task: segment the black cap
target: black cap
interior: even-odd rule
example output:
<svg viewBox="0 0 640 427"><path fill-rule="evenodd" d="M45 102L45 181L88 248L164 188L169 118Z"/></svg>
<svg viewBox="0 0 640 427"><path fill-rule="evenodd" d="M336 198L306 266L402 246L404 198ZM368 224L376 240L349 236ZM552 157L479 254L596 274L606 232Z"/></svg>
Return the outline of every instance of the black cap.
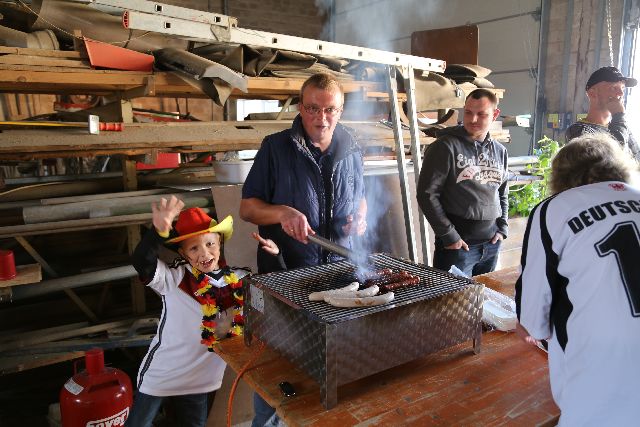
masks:
<svg viewBox="0 0 640 427"><path fill-rule="evenodd" d="M602 67L591 74L591 75L586 85L586 90L598 83L603 82L616 82L623 81L626 87L633 87L637 85L637 80L634 78L625 77L616 67Z"/></svg>

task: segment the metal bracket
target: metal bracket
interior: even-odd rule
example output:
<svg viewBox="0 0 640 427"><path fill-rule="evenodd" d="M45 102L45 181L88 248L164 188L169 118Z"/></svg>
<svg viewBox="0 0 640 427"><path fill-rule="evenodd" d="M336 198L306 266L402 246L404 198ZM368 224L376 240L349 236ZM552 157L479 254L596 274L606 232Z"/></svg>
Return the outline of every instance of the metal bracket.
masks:
<svg viewBox="0 0 640 427"><path fill-rule="evenodd" d="M155 96L155 76L149 76L144 78L144 85L127 90L120 93L120 98L123 99L130 100L136 98L150 96Z"/></svg>
<svg viewBox="0 0 640 427"><path fill-rule="evenodd" d="M417 118L415 79L413 67L409 66L402 70L405 89L407 96L407 108L411 139L411 144L410 146L414 172L415 185L417 193L418 184L422 162L418 123ZM430 249L429 228L424 214L418 205L419 218L418 219L421 238L421 250L423 258L423 264L429 265L431 256Z"/></svg>
<svg viewBox="0 0 640 427"><path fill-rule="evenodd" d="M400 115L397 99L397 94L396 67L389 65L387 67L387 80L390 106L395 142L395 152L397 160L404 217L409 259L415 262L418 262L414 229L411 197L405 160L404 145L403 137L401 128Z"/></svg>
<svg viewBox="0 0 640 427"><path fill-rule="evenodd" d="M12 289L9 285L9 287L6 287L0 288L0 303L5 302L11 302L12 300Z"/></svg>

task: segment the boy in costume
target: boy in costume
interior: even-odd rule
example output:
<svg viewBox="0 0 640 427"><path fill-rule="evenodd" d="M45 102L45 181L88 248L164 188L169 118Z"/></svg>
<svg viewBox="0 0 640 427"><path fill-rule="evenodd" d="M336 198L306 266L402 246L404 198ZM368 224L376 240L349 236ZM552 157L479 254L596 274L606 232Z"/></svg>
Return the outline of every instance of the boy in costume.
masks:
<svg viewBox="0 0 640 427"><path fill-rule="evenodd" d="M242 334L242 277L250 273L247 269L228 268L222 256L223 243L231 237L233 230L233 220L230 215L219 223L199 208L182 209L185 204L173 195L169 200L162 198L160 202L152 204L154 229L147 232L133 253L133 263L142 281L162 298L163 307L157 332L139 369L136 398L126 425L134 427L151 425L165 397L173 400L177 416L183 426L206 426L208 409L207 394L220 388L226 364L213 350L213 346L221 339ZM181 257L169 265L157 257L163 244L178 245L177 250ZM277 247L266 239L263 245L268 252L277 254ZM172 222L177 215L178 219L172 233Z"/></svg>

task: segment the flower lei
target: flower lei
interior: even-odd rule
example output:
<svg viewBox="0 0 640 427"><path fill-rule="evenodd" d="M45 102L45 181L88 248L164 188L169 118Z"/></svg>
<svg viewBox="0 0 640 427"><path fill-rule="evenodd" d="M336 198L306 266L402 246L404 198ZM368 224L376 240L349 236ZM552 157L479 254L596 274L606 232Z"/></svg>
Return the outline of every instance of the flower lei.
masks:
<svg viewBox="0 0 640 427"><path fill-rule="evenodd" d="M214 289L205 273L198 284L198 288L194 293L196 299L201 305L202 314L201 335L201 343L207 347L208 351L213 352L213 347L222 339L214 332L217 325L215 319L220 311L215 298ZM230 330L226 337L241 336L243 332L244 319L243 312L243 294L242 283L236 274L227 267L223 267L223 279L233 291L233 298L234 302L232 326ZM198 277L197 273L201 273L198 271L194 271L194 275Z"/></svg>

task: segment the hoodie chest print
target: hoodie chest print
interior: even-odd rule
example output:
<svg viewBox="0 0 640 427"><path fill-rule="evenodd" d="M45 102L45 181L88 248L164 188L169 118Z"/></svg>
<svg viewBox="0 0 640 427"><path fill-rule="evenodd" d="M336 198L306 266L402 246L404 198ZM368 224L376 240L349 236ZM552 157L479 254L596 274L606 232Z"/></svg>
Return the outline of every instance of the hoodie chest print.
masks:
<svg viewBox="0 0 640 427"><path fill-rule="evenodd" d="M466 180L474 180L481 184L490 184L501 185L503 172L501 163L496 159L484 153L474 156L468 157L461 153L456 156L456 173L457 175L456 184Z"/></svg>

